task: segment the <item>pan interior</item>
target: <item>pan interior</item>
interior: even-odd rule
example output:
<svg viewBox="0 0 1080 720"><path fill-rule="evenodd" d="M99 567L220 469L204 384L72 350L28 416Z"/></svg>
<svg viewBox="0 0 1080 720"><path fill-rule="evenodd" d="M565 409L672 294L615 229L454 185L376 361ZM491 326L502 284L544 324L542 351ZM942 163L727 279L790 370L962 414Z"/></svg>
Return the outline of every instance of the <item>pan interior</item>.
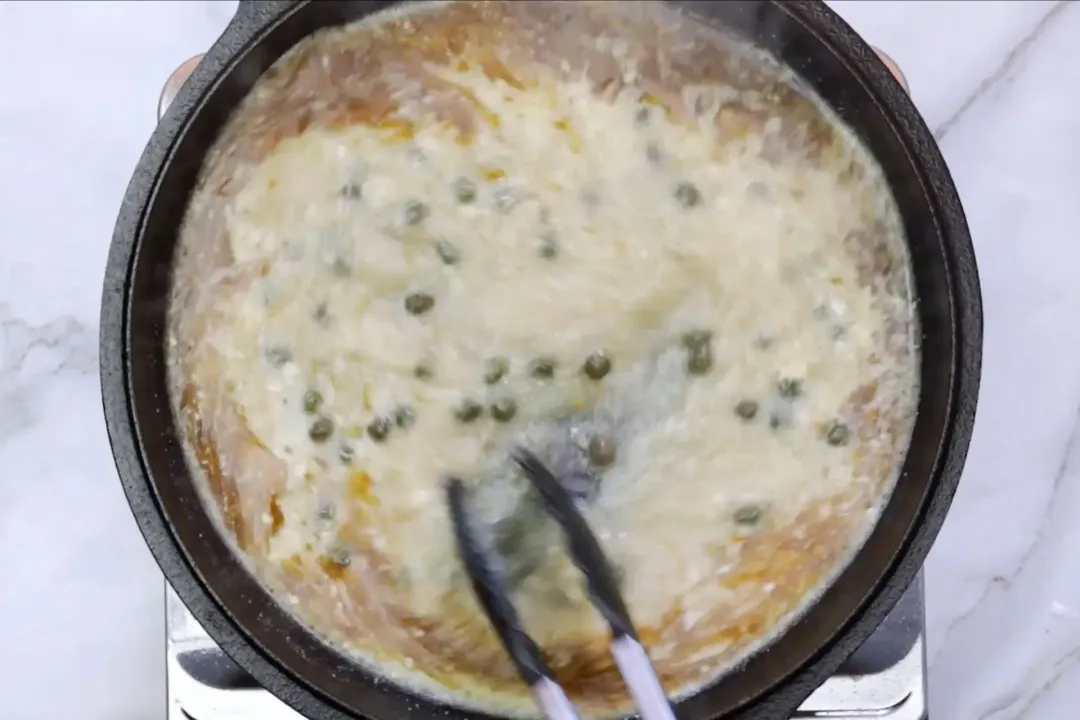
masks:
<svg viewBox="0 0 1080 720"><path fill-rule="evenodd" d="M359 11L364 4L346 4L334 11L317 3L300 6L267 34L230 71L204 103L183 134L146 220L133 280L131 300L132 385L136 416L156 491L182 545L219 601L261 646L301 678L347 707L373 714L400 709L409 697L373 679L367 672L321 642L272 602L261 585L245 573L205 512L190 478L177 429L161 410L167 402L165 319L177 237L175 229L198 177L200 163L240 98L250 89L251 81L296 41L317 28L347 20L339 12ZM880 163L904 219L922 328L922 401L902 479L861 552L807 615L767 650L752 658L709 691L686 700L687 717L703 717L746 702L804 663L849 620L884 575L916 518L930 484L947 414L952 362L951 318L944 252L930 211L907 156L879 109L849 77L843 66L787 14L765 3L708 4L724 25L747 34L783 60L800 58L793 69L835 109ZM258 613L242 610L255 604Z"/></svg>

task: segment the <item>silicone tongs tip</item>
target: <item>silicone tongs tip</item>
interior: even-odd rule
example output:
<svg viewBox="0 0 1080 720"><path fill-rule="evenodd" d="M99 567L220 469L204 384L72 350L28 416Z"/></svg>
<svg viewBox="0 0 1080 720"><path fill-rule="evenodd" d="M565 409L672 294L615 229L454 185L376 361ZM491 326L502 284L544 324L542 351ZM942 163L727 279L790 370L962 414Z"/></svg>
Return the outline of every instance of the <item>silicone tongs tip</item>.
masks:
<svg viewBox="0 0 1080 720"><path fill-rule="evenodd" d="M598 541L577 509L572 496L543 463L530 451L518 447L513 453L513 457L542 497L546 509L563 529L571 557L585 575L591 601L610 626L613 638L612 653L643 720L675 720L674 714L644 649L638 640L614 574ZM577 720L578 715L542 658L538 646L525 632L498 574L489 561L485 550L472 529L466 505L467 490L460 479L451 477L446 481L446 494L458 547L478 600L523 679L528 683L538 704L550 720Z"/></svg>

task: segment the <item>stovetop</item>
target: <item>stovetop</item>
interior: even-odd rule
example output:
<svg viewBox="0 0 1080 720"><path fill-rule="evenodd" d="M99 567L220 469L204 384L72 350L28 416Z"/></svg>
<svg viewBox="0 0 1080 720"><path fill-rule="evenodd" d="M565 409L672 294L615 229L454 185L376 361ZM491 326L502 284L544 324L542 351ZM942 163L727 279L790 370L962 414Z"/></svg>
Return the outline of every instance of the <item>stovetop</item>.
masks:
<svg viewBox="0 0 1080 720"><path fill-rule="evenodd" d="M794 717L839 720L927 720L923 581L920 575L879 628L842 667L804 702ZM170 587L166 586L167 668L167 720L302 720L301 716L262 688L243 670L218 648L185 607Z"/></svg>

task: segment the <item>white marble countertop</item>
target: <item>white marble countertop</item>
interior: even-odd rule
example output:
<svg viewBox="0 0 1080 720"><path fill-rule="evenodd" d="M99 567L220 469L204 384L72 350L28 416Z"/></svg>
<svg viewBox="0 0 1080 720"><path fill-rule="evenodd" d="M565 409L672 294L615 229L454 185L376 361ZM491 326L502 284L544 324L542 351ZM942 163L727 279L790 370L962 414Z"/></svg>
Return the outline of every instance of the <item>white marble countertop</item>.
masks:
<svg viewBox="0 0 1080 720"><path fill-rule="evenodd" d="M209 46L230 17L236 2L187 0L178 2L0 2L0 685L4 720L146 720L164 715L164 640L162 579L132 520L114 470L102 417L96 359L101 278L115 216L131 170L152 129L161 84L178 63ZM1080 337L1064 331L1080 317L1080 288L1072 261L1080 262L1080 208L1075 199L1080 183L1080 63L1075 62L1080 28L1080 5L1066 2L870 2L836 2L838 10L873 43L895 56L909 79L914 98L941 143L965 203L979 258L986 315L983 387L974 437L960 492L927 565L931 716L945 720L1059 720L1076 716L1080 675L1080 574L1069 554L1080 551L1080 446L1074 446L1080 408Z"/></svg>

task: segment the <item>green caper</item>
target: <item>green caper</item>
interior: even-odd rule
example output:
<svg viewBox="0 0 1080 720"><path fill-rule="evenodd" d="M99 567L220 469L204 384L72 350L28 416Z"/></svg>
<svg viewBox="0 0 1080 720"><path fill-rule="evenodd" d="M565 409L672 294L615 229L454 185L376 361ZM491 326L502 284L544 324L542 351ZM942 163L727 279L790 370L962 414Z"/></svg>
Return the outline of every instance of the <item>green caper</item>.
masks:
<svg viewBox="0 0 1080 720"><path fill-rule="evenodd" d="M462 204L469 204L475 202L477 195L477 188L476 184L467 178L461 177L454 181L453 186L453 193L456 200Z"/></svg>
<svg viewBox="0 0 1080 720"><path fill-rule="evenodd" d="M770 428L774 430L778 430L786 424L783 416L778 413L770 413L769 424Z"/></svg>
<svg viewBox="0 0 1080 720"><path fill-rule="evenodd" d="M589 459L592 464L599 467L605 467L614 462L615 456L615 445L611 439L603 435L595 435L590 438L587 449Z"/></svg>
<svg viewBox="0 0 1080 720"><path fill-rule="evenodd" d="M496 421L503 422L509 422L516 416L517 410L517 403L511 398L501 398L492 403L490 410L492 416Z"/></svg>
<svg viewBox="0 0 1080 720"><path fill-rule="evenodd" d="M408 202L405 207L404 214L405 225L416 226L424 222L427 218L430 212L429 208L425 203L414 200Z"/></svg>
<svg viewBox="0 0 1080 720"><path fill-rule="evenodd" d="M353 447L346 444L342 444L339 449L338 457L342 463L348 465L352 463L355 457L355 451Z"/></svg>
<svg viewBox="0 0 1080 720"><path fill-rule="evenodd" d="M703 329L697 329L684 332L681 338L682 344L687 350L693 350L709 344L712 340L713 334L711 330Z"/></svg>
<svg viewBox="0 0 1080 720"><path fill-rule="evenodd" d="M390 419L385 417L376 417L368 424L366 430L369 437L376 442L382 442L386 440L392 429L392 423Z"/></svg>
<svg viewBox="0 0 1080 720"><path fill-rule="evenodd" d="M695 347L688 352L686 368L689 374L698 376L708 374L711 370L714 363L713 353L710 345L707 344Z"/></svg>
<svg viewBox="0 0 1080 720"><path fill-rule="evenodd" d="M291 361L293 357L291 350L284 346L275 346L268 348L265 352L265 356L269 364L275 368L280 368Z"/></svg>
<svg viewBox="0 0 1080 720"><path fill-rule="evenodd" d="M612 363L607 354L603 351L596 351L587 357L582 367L582 371L589 379L598 381L604 378L612 369Z"/></svg>
<svg viewBox="0 0 1080 720"><path fill-rule="evenodd" d="M759 410L759 405L756 401L750 400L740 400L735 407L735 414L742 419L746 421L754 420Z"/></svg>
<svg viewBox="0 0 1080 720"><path fill-rule="evenodd" d="M677 184L674 194L675 199L685 208L692 208L698 206L701 202L702 198L699 189L691 183L687 182Z"/></svg>
<svg viewBox="0 0 1080 720"><path fill-rule="evenodd" d="M502 380L509 372L509 359L499 356L490 358L485 363L483 377L484 383L490 385L495 384Z"/></svg>
<svg viewBox="0 0 1080 720"><path fill-rule="evenodd" d="M317 517L321 520L331 520L334 516L334 506L328 502L320 505L317 511Z"/></svg>
<svg viewBox="0 0 1080 720"><path fill-rule="evenodd" d="M482 405L472 400L464 400L457 408L454 413L455 417L458 421L466 424L474 422L482 416L484 407Z"/></svg>
<svg viewBox="0 0 1080 720"><path fill-rule="evenodd" d="M405 297L404 304L405 310L410 314L418 316L425 314L431 310L435 304L435 300L433 296L427 293L418 292L409 294Z"/></svg>
<svg viewBox="0 0 1080 720"><path fill-rule="evenodd" d="M339 257L335 257L331 263L330 269L332 276L339 278L346 278L350 276L352 269L348 262L343 258Z"/></svg>
<svg viewBox="0 0 1080 720"><path fill-rule="evenodd" d="M833 446L841 446L845 445L849 442L851 435L850 428L846 425L839 422L835 422L826 430L826 439L828 443Z"/></svg>
<svg viewBox="0 0 1080 720"><path fill-rule="evenodd" d="M803 385L801 380L794 378L785 377L778 380L777 385L777 390L781 397L788 399L794 399L802 395L803 389Z"/></svg>
<svg viewBox="0 0 1080 720"><path fill-rule="evenodd" d="M415 422L416 417L414 409L411 406L398 406L394 412L394 424L401 429L406 429L412 426Z"/></svg>
<svg viewBox="0 0 1080 720"><path fill-rule="evenodd" d="M413 371L413 375L416 379L424 381L431 380L434 376L434 370L428 365L422 363L415 366Z"/></svg>
<svg viewBox="0 0 1080 720"><path fill-rule="evenodd" d="M334 435L335 427L333 420L327 417L323 416L314 420L309 427L308 432L309 437L313 442L320 443L324 443Z"/></svg>
<svg viewBox="0 0 1080 720"><path fill-rule="evenodd" d="M645 152L646 158L651 165L658 165L662 162L663 156L662 150L658 144L654 142L651 142L646 145Z"/></svg>
<svg viewBox="0 0 1080 720"><path fill-rule="evenodd" d="M330 317L327 302L322 302L317 304L313 312L312 316L316 323L325 327L330 323Z"/></svg>
<svg viewBox="0 0 1080 720"><path fill-rule="evenodd" d="M557 362L554 357L544 356L536 359L530 364L530 374L534 379L547 380L554 378L557 366Z"/></svg>
<svg viewBox="0 0 1080 720"><path fill-rule="evenodd" d="M742 526L753 526L758 524L764 515L764 509L759 505L750 504L739 507L735 512L733 516L736 523Z"/></svg>
<svg viewBox="0 0 1080 720"><path fill-rule="evenodd" d="M460 254L458 249L451 241L444 239L439 239L436 244L436 252L444 264L449 265L455 265L460 259Z"/></svg>
<svg viewBox="0 0 1080 720"><path fill-rule="evenodd" d="M339 195L344 198L355 200L361 198L362 194L362 187L361 183L351 182L342 186L339 192Z"/></svg>
<svg viewBox="0 0 1080 720"><path fill-rule="evenodd" d="M554 231L548 231L541 235L537 252L540 257L547 260L552 260L556 258L559 251L559 247L556 235Z"/></svg>
<svg viewBox="0 0 1080 720"><path fill-rule="evenodd" d="M307 390L303 396L303 408L305 413L311 415L317 413L323 403L323 396L317 390Z"/></svg>

